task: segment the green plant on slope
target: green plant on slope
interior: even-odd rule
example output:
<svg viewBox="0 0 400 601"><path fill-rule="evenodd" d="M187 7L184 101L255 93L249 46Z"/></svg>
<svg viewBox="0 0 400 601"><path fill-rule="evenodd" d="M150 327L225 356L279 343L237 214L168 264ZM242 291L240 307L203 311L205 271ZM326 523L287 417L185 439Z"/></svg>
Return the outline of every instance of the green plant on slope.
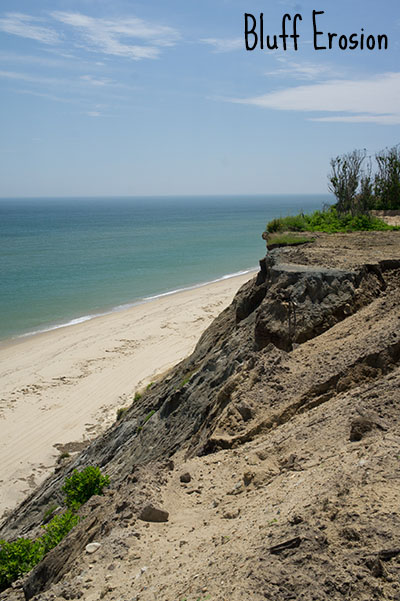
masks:
<svg viewBox="0 0 400 601"><path fill-rule="evenodd" d="M156 410L151 410L146 416L144 419L143 424L147 423L151 418L154 415L155 411Z"/></svg>
<svg viewBox="0 0 400 601"><path fill-rule="evenodd" d="M11 542L0 540L0 592L9 587L11 583L24 574L30 571L42 558L44 554L43 547L41 540L33 541L30 539L20 538L15 541Z"/></svg>
<svg viewBox="0 0 400 601"><path fill-rule="evenodd" d="M80 518L69 509L64 514L55 516L47 526L43 526L45 532L42 536L35 540L20 538L11 542L0 540L0 592L7 588L18 578L29 571L40 562L42 558L62 540L74 526L78 523Z"/></svg>
<svg viewBox="0 0 400 601"><path fill-rule="evenodd" d="M41 540L45 554L57 545L80 520L79 516L74 513L70 510L67 510L64 514L55 516L47 526L42 526L46 533L38 540Z"/></svg>
<svg viewBox="0 0 400 601"><path fill-rule="evenodd" d="M109 477L102 475L99 467L89 466L79 472L75 469L71 477L66 479L62 490L65 494L65 501L68 508L77 509L93 495L100 495L103 493L103 489L109 485Z"/></svg>
<svg viewBox="0 0 400 601"><path fill-rule="evenodd" d="M117 409L117 413L116 420L118 421L122 419L125 414L128 410L128 408L126 407L121 407Z"/></svg>

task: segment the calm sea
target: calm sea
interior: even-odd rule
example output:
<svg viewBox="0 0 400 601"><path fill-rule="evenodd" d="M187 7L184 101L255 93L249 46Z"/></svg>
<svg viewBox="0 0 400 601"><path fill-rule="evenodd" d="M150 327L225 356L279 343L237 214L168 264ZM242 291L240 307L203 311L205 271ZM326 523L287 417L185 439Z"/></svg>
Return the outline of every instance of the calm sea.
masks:
<svg viewBox="0 0 400 601"><path fill-rule="evenodd" d="M265 243L261 238L266 222L275 217L322 208L330 199L329 195L309 196L272 196L100 198L26 199L0 199L0 339L23 335L81 321L161 294L215 280L256 267L259 259L265 255Z"/></svg>

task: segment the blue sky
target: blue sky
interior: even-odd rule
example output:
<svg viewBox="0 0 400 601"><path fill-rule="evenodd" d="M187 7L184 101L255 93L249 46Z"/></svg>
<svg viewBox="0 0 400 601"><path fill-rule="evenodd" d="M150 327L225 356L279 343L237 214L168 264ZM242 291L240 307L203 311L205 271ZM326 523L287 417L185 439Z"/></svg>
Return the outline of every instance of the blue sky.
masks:
<svg viewBox="0 0 400 601"><path fill-rule="evenodd" d="M398 0L350 0L293 2L289 0L112 0L2 0L0 12L0 84L1 88L0 197L35 196L314 193L326 193L330 157L363 147L372 153L400 142L400 8ZM244 13L258 14L264 12L264 34L281 34L282 15L300 13L298 51L288 41L288 49L245 51ZM321 43L329 32L344 34L388 35L389 50L315 50L313 45L312 10L325 11L318 22Z"/></svg>

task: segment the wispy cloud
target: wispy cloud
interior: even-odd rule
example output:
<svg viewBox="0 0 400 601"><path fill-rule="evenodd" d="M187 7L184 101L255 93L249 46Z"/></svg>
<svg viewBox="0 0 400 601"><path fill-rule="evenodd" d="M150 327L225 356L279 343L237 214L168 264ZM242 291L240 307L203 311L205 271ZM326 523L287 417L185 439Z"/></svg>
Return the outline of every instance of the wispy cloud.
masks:
<svg viewBox="0 0 400 601"><path fill-rule="evenodd" d="M242 49L244 48L244 43L243 38L204 38L199 41L205 44L212 46L215 52L220 53L225 52L229 52Z"/></svg>
<svg viewBox="0 0 400 601"><path fill-rule="evenodd" d="M38 56L23 54L19 54L11 52L0 52L0 61L8 64L12 63L32 65L37 65L40 67L62 67L67 63L61 60L49 58L45 56Z"/></svg>
<svg viewBox="0 0 400 601"><path fill-rule="evenodd" d="M81 80L90 84L94 86L98 86L102 87L107 85L111 85L113 84L112 80L111 80L107 78L102 78L94 77L90 75L83 75L79 77Z"/></svg>
<svg viewBox="0 0 400 601"><path fill-rule="evenodd" d="M43 92L39 92L34 90L26 89L15 89L14 91L19 94L29 95L57 102L72 104L80 104L81 102L80 100L73 98L68 98L59 96L49 93Z"/></svg>
<svg viewBox="0 0 400 601"><path fill-rule="evenodd" d="M400 96L400 73L394 72L377 75L368 79L356 80L333 80L316 84L298 86L268 93L264 95L242 99L229 99L233 102L257 106L262 108L289 111L318 112L336 113L337 114L312 118L318 120L342 122L366 122L384 124L400 124L400 106L398 100Z"/></svg>
<svg viewBox="0 0 400 601"><path fill-rule="evenodd" d="M147 23L143 20L135 17L109 19L92 17L78 13L56 11L51 13L53 18L64 24L72 27L79 32L82 38L78 45L86 47L88 50L101 52L105 54L124 57L134 60L158 58L162 47L174 45L180 36L176 30L170 27ZM126 42L134 39L134 44Z"/></svg>
<svg viewBox="0 0 400 601"><path fill-rule="evenodd" d="M44 47L46 54L19 54L15 52L4 52L0 51L0 63L4 63L11 65L19 66L23 65L30 69L33 66L38 68L45 67L54 68L58 70L65 69L76 71L96 67L104 67L105 63L101 61L95 61L85 60L76 55L59 52L59 49Z"/></svg>
<svg viewBox="0 0 400 601"><path fill-rule="evenodd" d="M21 72L9 71L0 70L0 78L4 79L24 81L30 83L34 83L43 85L56 85L65 84L65 80L62 80L58 78L47 77L39 76Z"/></svg>
<svg viewBox="0 0 400 601"><path fill-rule="evenodd" d="M334 71L330 65L317 63L309 61L298 62L291 60L289 60L285 57L280 57L277 59L280 64L281 65L277 68L265 73L269 76L291 76L301 80L312 80L324 78L335 75Z"/></svg>
<svg viewBox="0 0 400 601"><path fill-rule="evenodd" d="M77 97L70 98L59 96L53 94L41 92L36 91L27 89L19 89L14 91L19 94L28 95L46 99L51 101L75 105L81 106L81 112L79 113L93 118L103 116L103 110L107 109L107 105L103 104L96 104L94 105L88 101L86 101L82 98L75 98Z"/></svg>
<svg viewBox="0 0 400 601"><path fill-rule="evenodd" d="M42 25L42 19L28 15L19 13L7 13L4 17L0 18L0 30L9 34L31 39L47 44L55 44L60 41L60 36L54 29Z"/></svg>
<svg viewBox="0 0 400 601"><path fill-rule="evenodd" d="M327 122L358 123L373 123L385 125L396 125L400 124L400 115L396 114L380 115L370 115L366 114L364 115L356 115L348 116L344 115L338 116L318 117L309 119L310 121L323 122Z"/></svg>
<svg viewBox="0 0 400 601"><path fill-rule="evenodd" d="M54 88L55 86L66 91L68 93L85 90L92 88L102 89L109 86L118 87L127 87L112 81L111 79L94 77L90 75L84 75L76 77L67 78L49 77L21 72L0 70L0 79L6 79L39 85L43 87L45 86Z"/></svg>

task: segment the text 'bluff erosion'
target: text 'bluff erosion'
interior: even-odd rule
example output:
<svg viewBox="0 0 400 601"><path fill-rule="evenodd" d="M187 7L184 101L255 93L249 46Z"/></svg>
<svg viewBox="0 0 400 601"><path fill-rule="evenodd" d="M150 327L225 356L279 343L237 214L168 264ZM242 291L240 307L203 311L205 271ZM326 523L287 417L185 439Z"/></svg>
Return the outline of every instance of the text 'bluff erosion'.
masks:
<svg viewBox="0 0 400 601"><path fill-rule="evenodd" d="M265 33L268 26L264 19L264 13L260 13L258 18L249 13L245 13L245 46L247 51L254 51L257 47L261 50L299 50L301 35L300 31L305 20L301 14L297 13L292 17L289 13L283 14L280 33ZM330 50L334 49L347 50L387 50L389 45L388 35L384 34L367 34L361 26L359 32L348 34L326 31L326 22L325 11L319 11L313 10L311 18L314 50Z"/></svg>

